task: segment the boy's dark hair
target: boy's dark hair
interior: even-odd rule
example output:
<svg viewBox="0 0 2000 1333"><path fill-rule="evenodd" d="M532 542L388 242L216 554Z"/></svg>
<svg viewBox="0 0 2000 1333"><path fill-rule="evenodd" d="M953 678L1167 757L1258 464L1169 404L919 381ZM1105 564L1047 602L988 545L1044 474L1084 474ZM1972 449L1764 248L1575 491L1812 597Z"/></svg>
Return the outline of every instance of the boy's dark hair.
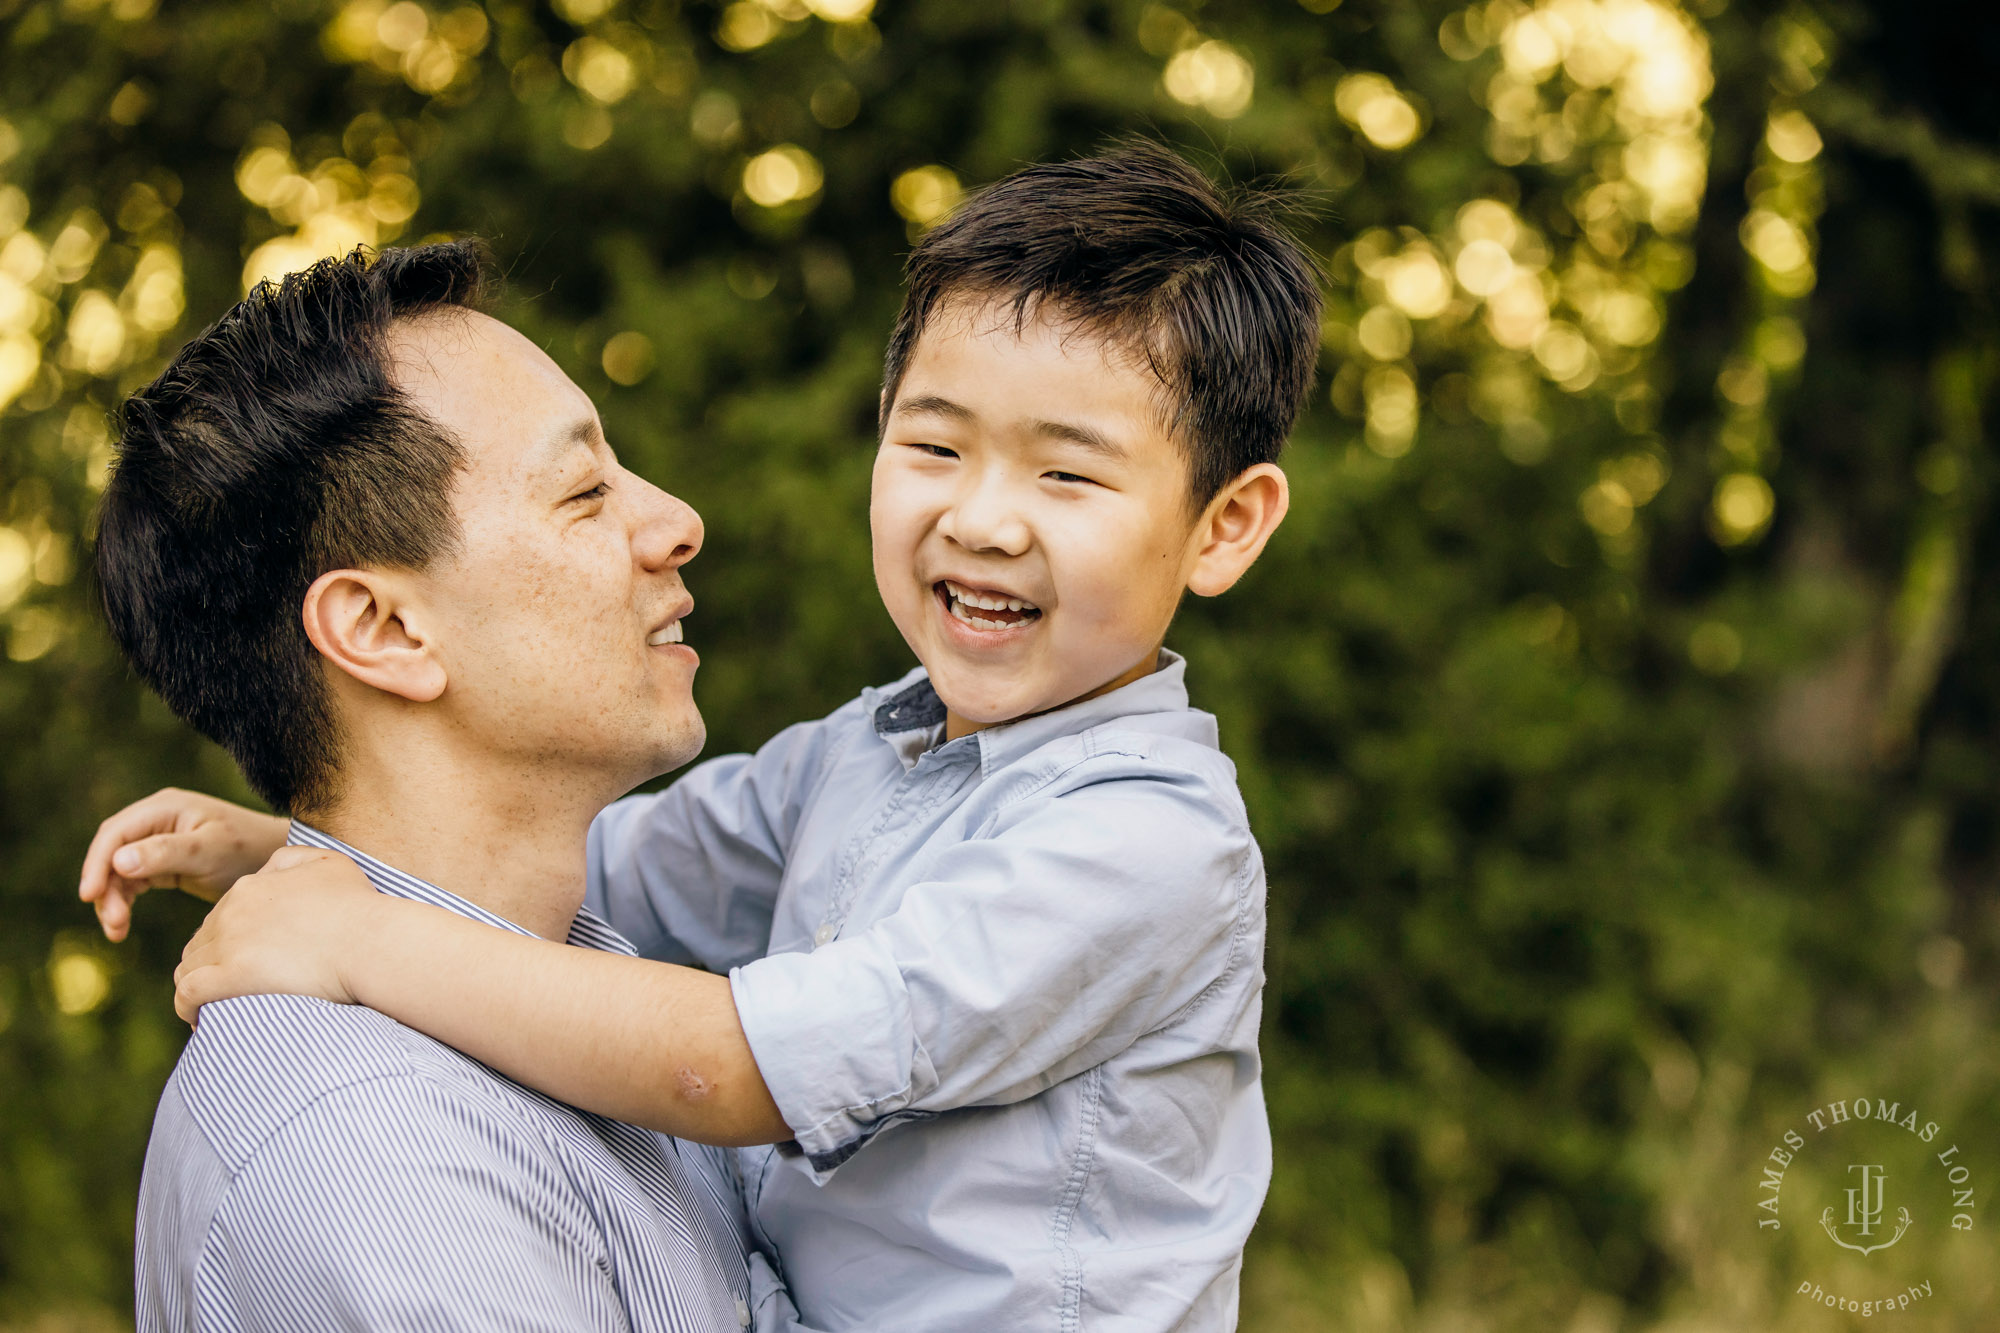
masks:
<svg viewBox="0 0 2000 1333"><path fill-rule="evenodd" d="M332 800L339 735L319 657L301 626L302 595L327 570L366 565L420 568L455 545L458 533L450 492L463 452L446 431L412 407L391 381L384 347L393 323L434 310L477 306L485 286L485 253L475 241L329 258L276 284L267 281L185 346L157 379L124 402L116 467L104 492L96 552L97 576L112 632L139 674L179 716L230 751L257 792L279 810L310 812Z"/></svg>
<svg viewBox="0 0 2000 1333"><path fill-rule="evenodd" d="M1018 324L1042 312L1140 350L1164 388L1170 427L1189 451L1192 498L1199 508L1249 466L1277 458L1310 388L1319 350L1321 298L1316 265L1259 200L1226 194L1185 159L1158 144L1136 140L1098 157L1026 168L983 190L922 239L908 259L906 295L886 355L883 425L924 327L943 302L961 298L1010 304Z"/></svg>

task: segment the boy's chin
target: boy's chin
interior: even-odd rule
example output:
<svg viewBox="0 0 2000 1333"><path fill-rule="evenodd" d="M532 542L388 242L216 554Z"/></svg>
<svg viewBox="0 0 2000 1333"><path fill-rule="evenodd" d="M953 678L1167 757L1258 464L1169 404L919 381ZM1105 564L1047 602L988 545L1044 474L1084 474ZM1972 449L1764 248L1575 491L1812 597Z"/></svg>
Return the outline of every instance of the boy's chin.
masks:
<svg viewBox="0 0 2000 1333"><path fill-rule="evenodd" d="M948 711L957 718L980 727L997 726L1043 710L1048 706L1039 705L1018 690L984 690L948 679L940 684L934 675L932 683Z"/></svg>

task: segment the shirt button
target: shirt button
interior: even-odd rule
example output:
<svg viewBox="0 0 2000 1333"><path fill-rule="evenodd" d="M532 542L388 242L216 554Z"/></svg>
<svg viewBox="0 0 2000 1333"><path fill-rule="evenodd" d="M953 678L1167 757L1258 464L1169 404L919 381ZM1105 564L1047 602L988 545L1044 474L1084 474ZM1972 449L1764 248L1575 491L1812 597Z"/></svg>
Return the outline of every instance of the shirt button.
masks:
<svg viewBox="0 0 2000 1333"><path fill-rule="evenodd" d="M739 1296L735 1298L735 1310L738 1326L748 1328L751 1322L751 1312L747 1302L743 1297Z"/></svg>
<svg viewBox="0 0 2000 1333"><path fill-rule="evenodd" d="M834 937L836 933L836 927L830 922L819 926L813 937L815 947L820 947L829 943Z"/></svg>

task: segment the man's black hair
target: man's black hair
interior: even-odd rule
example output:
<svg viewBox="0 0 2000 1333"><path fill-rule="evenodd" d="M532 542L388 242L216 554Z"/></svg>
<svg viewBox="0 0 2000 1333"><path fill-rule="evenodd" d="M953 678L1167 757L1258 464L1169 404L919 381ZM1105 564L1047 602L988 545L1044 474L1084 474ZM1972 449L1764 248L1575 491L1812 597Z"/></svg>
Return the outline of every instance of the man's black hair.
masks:
<svg viewBox="0 0 2000 1333"><path fill-rule="evenodd" d="M339 735L321 659L302 629L302 596L320 573L351 566L422 568L458 541L450 492L463 452L446 431L412 407L392 382L385 344L395 322L437 310L477 307L486 284L484 251L476 242L462 241L325 260L276 284L266 281L178 352L163 374L124 403L116 465L103 496L95 568L111 630L138 673L180 717L230 751L257 792L280 811L313 812L334 798Z"/></svg>
<svg viewBox="0 0 2000 1333"><path fill-rule="evenodd" d="M1192 497L1198 508L1251 465L1277 459L1311 385L1320 343L1321 296L1316 265L1258 198L1227 194L1181 156L1157 144L1135 140L1098 157L1026 168L979 192L917 244L906 265L906 296L886 356L883 424L926 324L943 304L963 300L1011 306L1017 325L1043 315L1131 347L1140 353L1162 383L1167 422L1189 453Z"/></svg>

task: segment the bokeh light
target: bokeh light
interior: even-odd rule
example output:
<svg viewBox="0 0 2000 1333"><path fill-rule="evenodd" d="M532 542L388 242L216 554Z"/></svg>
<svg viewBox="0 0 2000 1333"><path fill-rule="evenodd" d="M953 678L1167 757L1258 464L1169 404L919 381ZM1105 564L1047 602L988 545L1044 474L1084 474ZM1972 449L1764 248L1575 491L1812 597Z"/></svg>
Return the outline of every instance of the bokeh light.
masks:
<svg viewBox="0 0 2000 1333"><path fill-rule="evenodd" d="M1342 79L1335 92L1335 105L1342 118L1357 128L1371 144L1386 151L1405 148L1416 139L1421 129L1421 121L1414 106L1386 77L1373 73L1357 73Z"/></svg>
<svg viewBox="0 0 2000 1333"><path fill-rule="evenodd" d="M1239 116L1250 106L1254 92L1255 72L1248 58L1239 50L1223 42L1211 40L1177 53L1169 60L1162 77L1163 85L1170 96L1181 103L1202 108L1218 118L1229 119Z"/></svg>
<svg viewBox="0 0 2000 1333"><path fill-rule="evenodd" d="M908 222L918 227L927 227L942 219L957 205L963 190L956 175L944 166L932 164L909 169L898 174L891 185L890 195L893 208Z"/></svg>
<svg viewBox="0 0 2000 1333"><path fill-rule="evenodd" d="M783 144L768 150L750 159L743 169L742 186L745 195L754 203L765 208L777 208L811 198L819 193L823 182L823 173L818 161L809 153L795 145Z"/></svg>

